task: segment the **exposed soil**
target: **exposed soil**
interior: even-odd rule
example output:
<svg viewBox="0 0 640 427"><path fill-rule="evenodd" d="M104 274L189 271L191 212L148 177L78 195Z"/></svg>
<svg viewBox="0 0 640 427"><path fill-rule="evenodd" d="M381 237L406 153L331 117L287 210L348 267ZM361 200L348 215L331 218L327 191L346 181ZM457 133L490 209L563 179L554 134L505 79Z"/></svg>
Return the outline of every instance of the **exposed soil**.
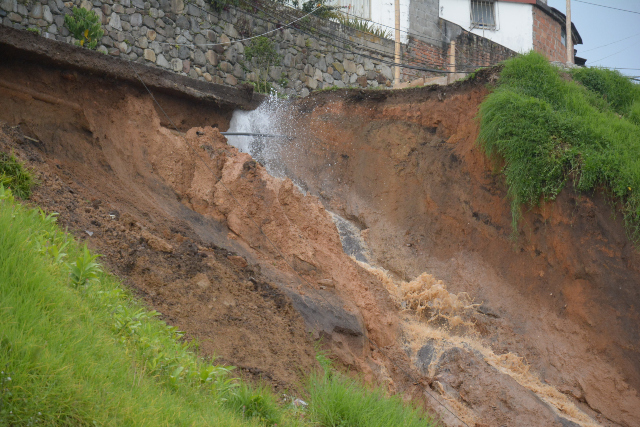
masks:
<svg viewBox="0 0 640 427"><path fill-rule="evenodd" d="M76 64L42 63L14 58L0 64L0 150L14 152L37 173L42 184L34 190L33 203L60 214L60 222L104 256L102 261L166 320L200 341L202 353L241 367L246 375L261 377L280 389L296 389L302 376L315 367L313 339L321 337L339 361L372 380L422 402L441 417L444 425L532 425L543 426L640 425L640 384L639 347L640 257L625 237L622 224L601 194L584 196L565 189L558 200L526 213L514 242L511 238L509 205L503 180L474 143L477 135L476 111L496 70L480 74L477 80L446 87L396 91L346 91L319 94L293 104L292 116L300 132L282 159L289 175L311 192L305 196L289 179L275 179L251 157L228 145L219 131L228 129L231 106L200 97L159 92L158 100L180 130L174 130L145 91L134 83L89 73ZM337 229L325 207L356 224L370 249L373 263L390 270L390 275L346 256Z"/></svg>
<svg viewBox="0 0 640 427"><path fill-rule="evenodd" d="M603 192L576 195L569 184L556 200L525 212L514 241L512 237L511 217L504 179L476 143L478 129L477 108L488 92L484 84L496 79L495 69L480 75L476 81L447 86L391 92L372 91L323 93L295 103L293 114L299 130L298 141L282 150L288 174L312 193L318 195L326 207L359 225L373 255L373 261L401 278L413 279L425 271L445 281L450 291L468 293L478 303L489 309L493 319L483 326L485 339L497 354L512 352L524 357L540 378L573 398L585 410L605 424L640 425L640 317L640 255L626 237L623 222Z"/></svg>

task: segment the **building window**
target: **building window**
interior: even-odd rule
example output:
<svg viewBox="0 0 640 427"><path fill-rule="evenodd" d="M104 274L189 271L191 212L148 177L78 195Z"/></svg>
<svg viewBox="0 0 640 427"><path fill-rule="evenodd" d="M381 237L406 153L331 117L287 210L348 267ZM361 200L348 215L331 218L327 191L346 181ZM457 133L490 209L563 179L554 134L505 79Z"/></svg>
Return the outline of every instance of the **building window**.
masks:
<svg viewBox="0 0 640 427"><path fill-rule="evenodd" d="M566 34L566 29L567 28L563 27L561 29L561 41L563 46L566 46L567 35Z"/></svg>
<svg viewBox="0 0 640 427"><path fill-rule="evenodd" d="M490 0L471 0L471 29L477 28L484 29L496 29L495 8L495 2Z"/></svg>

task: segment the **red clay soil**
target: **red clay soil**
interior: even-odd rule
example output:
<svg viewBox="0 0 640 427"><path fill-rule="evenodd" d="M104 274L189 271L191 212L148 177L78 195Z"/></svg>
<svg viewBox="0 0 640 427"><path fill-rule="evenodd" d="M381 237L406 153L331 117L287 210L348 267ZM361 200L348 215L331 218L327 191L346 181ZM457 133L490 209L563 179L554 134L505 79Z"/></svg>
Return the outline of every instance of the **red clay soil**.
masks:
<svg viewBox="0 0 640 427"><path fill-rule="evenodd" d="M283 388L298 388L300 380L316 366L313 338L321 338L341 363L400 390L407 381L394 366L409 366L409 359L397 343L397 316L393 303L379 280L344 254L336 227L316 197L304 197L290 180L274 179L248 155L237 152L214 127L189 128L193 121L228 128L229 112L209 103L190 111L187 98L158 97L167 113L182 111L184 119L172 117L187 134L166 128L151 98L143 90L127 83L115 82L75 70L28 63L15 67L0 67L0 119L6 122L1 150L14 152L38 173L41 184L35 191L33 201L49 211L59 212L61 222L98 252L107 265L171 323L200 341L203 355L217 356ZM365 342L365 334L395 358L393 366Z"/></svg>
<svg viewBox="0 0 640 427"><path fill-rule="evenodd" d="M324 92L295 103L291 113L300 130L297 141L286 147L284 162L290 173L331 210L359 225L373 253L373 261L401 277L413 278L425 271L446 282L450 291L468 293L498 318L486 327L485 337L497 354L510 351L525 357L542 380L572 397L584 410L606 425L640 426L640 254L626 237L622 220L604 193L578 194L568 185L556 200L526 211L513 240L510 209L504 179L476 143L478 131L477 109L488 92L485 85L496 79L495 70L480 75L476 80L448 86L401 91Z"/></svg>
<svg viewBox="0 0 640 427"><path fill-rule="evenodd" d="M182 132L171 130L146 93L133 84L113 81L73 69L29 63L0 66L0 120L7 122L0 137L0 151L12 150L36 171L42 184L35 191L33 202L60 214L60 222L104 256L103 261L164 318L200 341L202 350L282 388L296 388L302 375L315 367L310 331L325 341L340 362L395 391L424 402L450 426L464 425L432 399L434 394L470 426L517 425L574 426L572 411L551 403L493 365L479 349L464 345L440 353L439 368L434 374L418 367L405 344L408 322L385 286L386 281L344 254L338 233L325 206L360 225L372 250L374 262L409 280L426 271L444 280L455 293L464 291L483 304L467 316L488 346L499 356L512 352L525 357L542 380L564 393L599 425L640 425L637 309L640 259L604 200L564 192L556 203L525 214L517 242L510 240L510 216L503 182L474 143L478 128L473 118L486 91L483 80L439 89L323 93L293 105L301 133L289 152L286 165L318 196L303 195L291 181L272 178L261 165L229 145L211 123L226 131L232 111L208 103L192 106L188 98L163 95L160 100ZM384 356L368 339L384 349Z"/></svg>

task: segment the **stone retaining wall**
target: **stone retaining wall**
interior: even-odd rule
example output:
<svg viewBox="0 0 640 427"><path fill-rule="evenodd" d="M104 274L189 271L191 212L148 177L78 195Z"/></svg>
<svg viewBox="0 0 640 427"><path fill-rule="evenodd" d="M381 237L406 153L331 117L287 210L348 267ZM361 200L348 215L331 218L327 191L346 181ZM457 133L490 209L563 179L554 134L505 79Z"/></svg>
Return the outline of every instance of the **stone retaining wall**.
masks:
<svg viewBox="0 0 640 427"><path fill-rule="evenodd" d="M292 21L291 10L275 4L268 14L231 7L218 13L202 0L39 0L0 0L0 19L3 25L37 32L45 37L69 43L75 42L64 24L64 15L71 14L74 6L93 10L100 16L105 34L96 50L103 53L162 68L196 79L234 86L247 82L266 80L279 92L291 96L306 96L313 90L331 87L366 87L391 86L393 75L394 45L393 41L372 36L334 22L309 17L311 22L300 21L299 28L286 28L281 24ZM272 31L268 36L273 42L282 59L281 64L275 64L267 70L258 70L255 64L245 58L245 49L249 42L233 41ZM404 45L403 56L409 63L434 68L445 68L441 61L429 63L431 56L412 55L412 50ZM447 44L420 46L420 50L434 51L433 56L441 58L446 54ZM424 72L403 73L403 79L408 80Z"/></svg>

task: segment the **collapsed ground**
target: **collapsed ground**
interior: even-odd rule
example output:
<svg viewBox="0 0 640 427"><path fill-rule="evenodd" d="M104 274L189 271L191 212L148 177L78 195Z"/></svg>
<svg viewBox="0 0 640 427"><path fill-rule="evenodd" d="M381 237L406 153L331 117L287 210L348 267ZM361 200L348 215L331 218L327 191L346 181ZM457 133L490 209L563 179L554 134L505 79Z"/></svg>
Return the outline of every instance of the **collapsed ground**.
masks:
<svg viewBox="0 0 640 427"><path fill-rule="evenodd" d="M421 400L439 412L447 425L459 423L402 373L408 369L465 420L482 425L571 425L570 415L559 413L508 375L486 362L486 356L452 344L463 335L447 334L447 350L420 339L421 328L411 337L406 321L385 286L384 278L351 261L341 250L340 241L325 206L358 224L373 254L373 262L408 280L426 271L444 280L451 291L467 291L481 305L465 315L479 337L490 345L497 356L515 353L526 358L536 374L601 425L634 425L638 419L637 312L638 255L626 239L620 220L614 221L602 195L587 197L565 191L557 203L526 214L519 242L510 242L510 216L503 183L474 144L478 126L473 120L492 74L452 87L401 92L350 92L324 93L294 105L304 145L292 145L287 169L318 198L302 196L290 182L271 179L261 166L229 146L209 124L226 130L231 112L211 105L182 127L184 136L163 126L164 120L144 91L134 86L94 77L70 68L8 63L0 71L0 118L4 121L1 151L12 151L38 172L42 184L35 191L33 203L61 214L61 222L104 256L103 261L170 322L201 342L203 354L215 354L282 389L295 388L301 374L314 366L313 338L323 336L341 362L396 391ZM221 177L297 271L293 273L216 181ZM171 115L179 113L187 101L167 97L161 99ZM190 153L184 142L192 143L207 160L206 168ZM364 334L386 350L384 356L365 342ZM403 347L399 334L413 341ZM310 290L299 274L315 288ZM440 357L431 364L432 352Z"/></svg>

